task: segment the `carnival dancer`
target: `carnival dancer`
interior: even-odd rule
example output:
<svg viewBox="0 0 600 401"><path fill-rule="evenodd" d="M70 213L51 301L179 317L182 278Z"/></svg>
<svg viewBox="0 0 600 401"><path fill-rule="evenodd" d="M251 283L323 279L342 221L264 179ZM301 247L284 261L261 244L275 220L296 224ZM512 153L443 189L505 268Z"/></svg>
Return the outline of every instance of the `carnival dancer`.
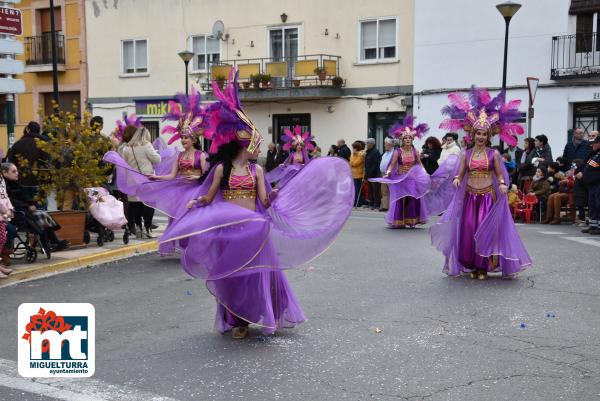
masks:
<svg viewBox="0 0 600 401"><path fill-rule="evenodd" d="M518 108L521 100L515 100L505 103L505 91L492 99L487 90L473 87L468 99L459 93L453 93L448 96L450 103L441 112L448 117L439 127L454 132L460 128L467 132L466 141L474 145L462 153L454 180L457 190L448 208L440 220L431 227L432 244L445 255L444 273L455 276L468 272L472 278L486 280L488 272L501 272L503 277L514 276L532 263L517 231L507 203L508 175L499 152L490 148L492 136L497 135L508 145L516 145L518 136L524 133L523 127L514 121L521 117Z"/></svg>
<svg viewBox="0 0 600 401"><path fill-rule="evenodd" d="M213 83L214 94L218 101L208 107L204 118L205 136L211 140L211 171L193 196L183 192L159 193L153 200L164 211L175 218L163 235L162 242L187 240L187 244L181 258L183 268L190 276L206 280L206 285L217 301L216 329L222 333L233 329L233 338L244 338L248 333L248 323L257 324L265 335L303 322L305 317L282 270L303 265L322 253L330 246L350 215L352 207L352 182L348 165L340 159L321 158L311 162L290 180L286 186L274 193L266 182L262 168L247 160L257 157L261 138L256 128L241 108L237 91L237 76L231 75L223 92ZM184 198L191 208L181 212L179 203L171 200ZM138 175L135 180L146 180L141 187L157 185ZM106 155L122 168L126 167L112 155ZM155 199L169 198L172 202L160 202Z"/></svg>
<svg viewBox="0 0 600 401"><path fill-rule="evenodd" d="M424 224L427 220L427 210L422 204L421 199L430 188L431 182L430 177L422 166L419 154L413 144L415 137L420 138L429 130L428 125L423 123L414 127L414 116L406 116L402 122L398 122L391 127L389 131L390 135L400 140L401 145L394 153L383 178L370 179L371 182L380 182L388 185L390 193L390 206L385 218L390 228L403 228L408 227L413 228L418 224Z"/></svg>
<svg viewBox="0 0 600 401"><path fill-rule="evenodd" d="M283 187L288 181L310 161L309 152L314 150L313 138L307 130L303 134L300 125L296 125L293 132L286 128L284 130L284 137L282 138L285 143L283 146L284 151L291 151L285 162L266 174L266 178L269 183L279 188Z"/></svg>

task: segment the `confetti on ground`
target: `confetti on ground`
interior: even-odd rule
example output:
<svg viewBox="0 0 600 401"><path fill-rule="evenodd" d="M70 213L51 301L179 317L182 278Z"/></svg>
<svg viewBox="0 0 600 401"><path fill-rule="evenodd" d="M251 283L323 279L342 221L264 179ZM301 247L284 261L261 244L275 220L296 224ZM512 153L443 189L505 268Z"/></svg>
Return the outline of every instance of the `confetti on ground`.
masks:
<svg viewBox="0 0 600 401"><path fill-rule="evenodd" d="M376 334L377 332L378 334L382 332L382 330L381 329L376 327L374 330Z"/></svg>
<svg viewBox="0 0 600 401"><path fill-rule="evenodd" d="M555 312L547 312L546 315L547 318L556 318L556 316Z"/></svg>
<svg viewBox="0 0 600 401"><path fill-rule="evenodd" d="M189 296L193 295L192 294L192 292L188 290L187 292L186 290L186 295Z"/></svg>
<svg viewBox="0 0 600 401"><path fill-rule="evenodd" d="M313 266L309 266L307 270L310 271L314 271L316 268Z"/></svg>
<svg viewBox="0 0 600 401"><path fill-rule="evenodd" d="M520 326L520 328L524 329L525 328L528 326L524 323L521 323Z"/></svg>

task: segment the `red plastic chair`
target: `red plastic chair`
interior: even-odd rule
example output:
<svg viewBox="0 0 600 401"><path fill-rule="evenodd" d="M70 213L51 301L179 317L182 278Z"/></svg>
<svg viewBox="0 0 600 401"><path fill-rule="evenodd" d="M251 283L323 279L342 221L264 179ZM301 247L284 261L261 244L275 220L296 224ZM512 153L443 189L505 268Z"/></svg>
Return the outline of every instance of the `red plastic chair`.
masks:
<svg viewBox="0 0 600 401"><path fill-rule="evenodd" d="M523 202L515 208L514 213L514 217L515 221L518 216L525 216L525 220L528 225L531 221L531 215L535 205L538 203L538 198L533 194L528 194L523 197Z"/></svg>

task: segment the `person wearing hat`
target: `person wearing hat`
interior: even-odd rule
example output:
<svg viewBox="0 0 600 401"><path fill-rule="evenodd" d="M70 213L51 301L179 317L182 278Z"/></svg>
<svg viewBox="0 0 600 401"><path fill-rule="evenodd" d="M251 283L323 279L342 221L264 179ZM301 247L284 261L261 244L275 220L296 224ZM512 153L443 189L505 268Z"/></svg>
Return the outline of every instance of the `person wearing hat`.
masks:
<svg viewBox="0 0 600 401"><path fill-rule="evenodd" d="M378 178L380 175L380 166L382 155L376 147L374 138L367 138L366 143L365 170L364 179L368 184L368 200L371 209L379 209L381 205L381 187L380 183L367 181L372 178Z"/></svg>

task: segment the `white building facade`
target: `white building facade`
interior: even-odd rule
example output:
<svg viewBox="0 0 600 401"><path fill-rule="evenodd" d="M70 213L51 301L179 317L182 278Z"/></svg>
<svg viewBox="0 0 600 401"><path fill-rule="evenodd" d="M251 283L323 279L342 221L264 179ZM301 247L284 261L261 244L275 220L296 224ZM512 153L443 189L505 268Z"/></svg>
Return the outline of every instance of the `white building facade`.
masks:
<svg viewBox="0 0 600 401"><path fill-rule="evenodd" d="M186 49L195 52L188 69L190 83L199 88L208 102L214 99L208 81L223 75L227 68L240 69L240 95L245 109L265 139L264 144L278 141L283 129L298 124L312 133L325 154L330 145L342 137L348 142L375 136L381 146L389 125L411 111L413 67L414 0L345 1L235 0L210 1L206 0L121 0L117 2L94 2L86 9L89 73L89 102L94 114L104 117L107 131L125 113L136 112L155 136L166 124L159 120L166 110L167 101L185 89L185 69L177 53ZM258 74L271 74L271 80L266 88L254 89L249 76ZM219 20L224 24L223 38L212 36L214 23ZM325 80L318 79L315 68L326 69Z"/></svg>
<svg viewBox="0 0 600 401"><path fill-rule="evenodd" d="M573 128L581 127L588 131L599 129L600 108L600 42L597 33L599 28L600 1L576 0L523 0L521 8L511 20L509 38L507 75L508 99L522 99L521 109L525 122L529 98L526 81L527 77L539 77L539 87L535 98L532 137L541 134L547 135L555 157L560 156ZM450 2L431 0L415 1L415 24L414 113L420 121L428 122L432 127L431 134L441 137L444 133L437 128L442 118L439 110L447 104L447 93L457 90L468 91L471 85L490 88L494 94L501 88L505 26L503 18L495 7L501 0L454 0Z"/></svg>

